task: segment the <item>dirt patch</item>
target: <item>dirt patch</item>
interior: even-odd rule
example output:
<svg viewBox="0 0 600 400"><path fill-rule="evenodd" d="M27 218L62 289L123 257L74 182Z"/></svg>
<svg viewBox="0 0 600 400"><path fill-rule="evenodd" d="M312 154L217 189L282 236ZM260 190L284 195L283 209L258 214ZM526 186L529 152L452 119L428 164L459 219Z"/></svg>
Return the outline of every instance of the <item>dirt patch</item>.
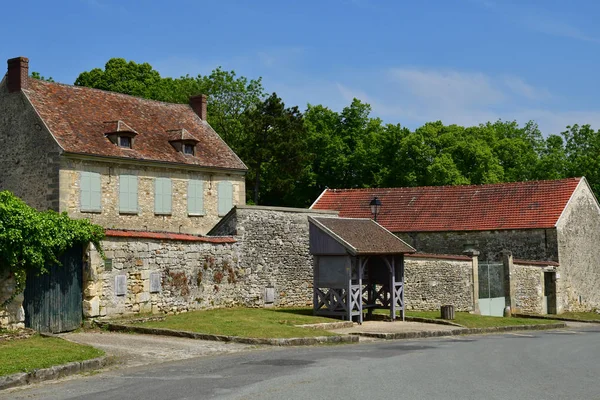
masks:
<svg viewBox="0 0 600 400"><path fill-rule="evenodd" d="M20 329L16 330L0 331L0 342L7 341L15 340L26 339L32 336L37 332L31 329Z"/></svg>

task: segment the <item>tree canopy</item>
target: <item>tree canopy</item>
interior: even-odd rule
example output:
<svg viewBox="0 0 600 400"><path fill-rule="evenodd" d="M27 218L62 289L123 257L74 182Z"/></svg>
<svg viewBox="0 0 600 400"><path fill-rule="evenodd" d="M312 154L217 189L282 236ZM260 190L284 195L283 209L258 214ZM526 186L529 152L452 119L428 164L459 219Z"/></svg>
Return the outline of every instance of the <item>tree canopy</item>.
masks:
<svg viewBox="0 0 600 400"><path fill-rule="evenodd" d="M266 96L261 80L237 76L234 71L227 71L217 68L209 75L185 76L178 78L164 78L147 63L140 64L122 59L110 59L103 70L97 68L81 74L74 83L164 101L186 103L190 95L208 94L208 121L249 167L246 187L248 200L258 204L305 207L311 204L324 188L347 188L479 184L586 176L595 192L600 194L600 131L595 131L588 125L572 125L559 135L544 136L533 120L521 126L515 121L492 121L475 126L446 125L439 121L432 121L412 130L398 124L385 124L381 119L371 117L371 106L356 99L339 112L322 105L308 105L303 113L298 106L287 106L277 94Z"/></svg>

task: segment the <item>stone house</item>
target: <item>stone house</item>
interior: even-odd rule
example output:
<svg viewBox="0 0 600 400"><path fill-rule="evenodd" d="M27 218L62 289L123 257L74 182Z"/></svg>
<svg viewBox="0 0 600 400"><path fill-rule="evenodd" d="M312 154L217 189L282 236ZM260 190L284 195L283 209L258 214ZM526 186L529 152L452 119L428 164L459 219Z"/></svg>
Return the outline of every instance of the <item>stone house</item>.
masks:
<svg viewBox="0 0 600 400"><path fill-rule="evenodd" d="M336 210L341 217L372 218L369 203L377 196L382 205L376 220L420 252L438 254L461 254L468 248L480 251L479 260L483 262L501 261L504 250L510 251L516 262L523 260L543 261L543 265L557 264L544 272L553 273L552 278L556 285L557 311L600 309L600 207L585 177L558 180L519 182L499 184L429 187L351 189L326 189L310 208L317 210Z"/></svg>
<svg viewBox="0 0 600 400"><path fill-rule="evenodd" d="M66 211L72 218L86 218L107 228L204 234L235 206L245 204L245 175L247 168L207 122L206 95L191 97L189 105L164 103L100 90L37 80L29 77L28 58L20 57L8 60L8 72L0 84L0 190L10 190L30 205L41 210Z"/></svg>

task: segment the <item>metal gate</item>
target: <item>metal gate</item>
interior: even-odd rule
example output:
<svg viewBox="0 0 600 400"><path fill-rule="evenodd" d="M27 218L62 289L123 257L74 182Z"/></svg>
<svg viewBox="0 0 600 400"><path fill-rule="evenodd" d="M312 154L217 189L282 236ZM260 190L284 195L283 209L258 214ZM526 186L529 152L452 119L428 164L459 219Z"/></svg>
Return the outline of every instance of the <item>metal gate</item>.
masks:
<svg viewBox="0 0 600 400"><path fill-rule="evenodd" d="M479 276L479 306L481 315L494 316L503 316L505 305L504 276L504 266L502 263L484 262L480 262L478 266Z"/></svg>
<svg viewBox="0 0 600 400"><path fill-rule="evenodd" d="M48 273L38 276L28 275L24 295L25 326L38 331L56 333L74 330L80 327L82 322L82 264L83 250L80 246L70 250L61 257L62 266L53 266L48 268Z"/></svg>

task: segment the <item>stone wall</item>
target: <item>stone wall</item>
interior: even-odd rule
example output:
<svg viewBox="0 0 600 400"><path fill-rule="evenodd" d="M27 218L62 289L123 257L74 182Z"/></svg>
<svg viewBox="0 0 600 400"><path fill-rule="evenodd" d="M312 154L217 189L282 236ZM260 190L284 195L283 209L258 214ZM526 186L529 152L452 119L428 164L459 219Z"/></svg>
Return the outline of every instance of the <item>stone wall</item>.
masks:
<svg viewBox="0 0 600 400"><path fill-rule="evenodd" d="M25 316L23 306L23 295L22 293L14 297L14 299L4 307L0 307L0 329L16 329L24 327ZM0 276L0 305L13 296L15 289L15 279L7 275Z"/></svg>
<svg viewBox="0 0 600 400"><path fill-rule="evenodd" d="M84 272L84 313L85 317L110 316L143 312L164 313L219 307L244 306L252 307L275 306L310 306L312 302L312 259L308 249L308 215L333 213L283 208L239 206L214 230L224 234L230 229L235 231L235 236L209 236L192 240L151 239L139 237L139 233L129 232L130 237L108 237L102 243L108 262L102 261L95 249L88 250L88 266ZM273 291L273 303L266 303L266 291ZM237 223L232 225L230 218L234 218Z"/></svg>
<svg viewBox="0 0 600 400"><path fill-rule="evenodd" d="M582 179L569 202L557 224L558 238L558 250L560 261L561 277L556 284L564 295L558 305L566 311L589 311L600 308L600 207L586 180Z"/></svg>
<svg viewBox="0 0 600 400"><path fill-rule="evenodd" d="M529 229L523 230L470 231L463 231L395 233L401 238L420 252L434 254L460 254L468 247L474 248L480 252L479 261L498 261L502 259L502 250L510 250L515 257L522 259L537 260L547 260L558 261L557 238L557 233L555 229Z"/></svg>
<svg viewBox="0 0 600 400"><path fill-rule="evenodd" d="M514 295L516 312L531 314L545 314L547 310L544 304L544 268L538 265L531 265L521 264L514 262L514 267L512 271L512 278L514 282Z"/></svg>
<svg viewBox="0 0 600 400"><path fill-rule="evenodd" d="M0 190L9 190L22 199L29 205L39 210L52 209L58 211L59 189L59 176L58 178L60 148L49 132L23 92L8 93L5 80L0 85Z"/></svg>
<svg viewBox="0 0 600 400"><path fill-rule="evenodd" d="M62 157L60 175L60 211L66 211L72 218L88 218L94 223L110 229L125 229L176 232L196 234L204 234L223 217L218 215L218 201L217 184L222 181L230 181L233 186L233 205L245 204L245 179L243 173L224 171L199 169L194 172L194 167L186 166L182 168L135 163L109 161L105 162L88 158L80 159L71 157ZM80 179L81 171L95 172L100 174L102 195L101 204L101 212L81 212L80 201ZM119 174L133 175L138 177L138 202L139 212L135 214L123 214L119 212ZM172 186L172 213L168 215L154 215L154 180L159 177L171 178ZM205 215L188 215L187 200L188 182L191 178L203 181Z"/></svg>
<svg viewBox="0 0 600 400"><path fill-rule="evenodd" d="M474 311L473 290L473 261L472 257L458 256L416 255L406 255L405 260L405 301L407 310L418 310L422 311L439 310L441 305L454 305L456 311Z"/></svg>

